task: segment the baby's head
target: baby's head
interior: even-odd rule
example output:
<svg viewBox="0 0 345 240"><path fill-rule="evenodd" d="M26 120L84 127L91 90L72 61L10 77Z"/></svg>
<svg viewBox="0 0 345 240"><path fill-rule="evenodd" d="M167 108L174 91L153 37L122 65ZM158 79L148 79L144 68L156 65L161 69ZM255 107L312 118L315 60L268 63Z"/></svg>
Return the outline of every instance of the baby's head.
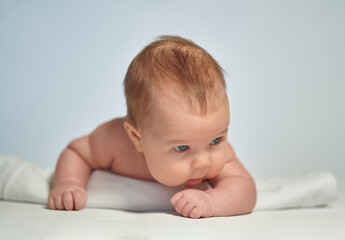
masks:
<svg viewBox="0 0 345 240"><path fill-rule="evenodd" d="M138 151L144 155L149 170L154 178L160 183L170 186L177 186L185 183L193 185L197 183L202 179L214 178L222 169L226 161L228 152L227 133L229 122L229 105L222 70L215 60L204 50L192 42L179 37L163 36L161 38L145 47L134 59L129 67L124 81L124 85L128 111L128 115L124 125L129 137Z"/></svg>
<svg viewBox="0 0 345 240"><path fill-rule="evenodd" d="M140 129L144 129L152 120L152 112L156 110L155 106L162 100L161 95L169 94L173 91L179 94L179 101L185 101L191 112L203 115L212 110L212 106L220 98L226 95L226 86L221 67L218 64L205 50L192 42L180 37L172 36L161 36L158 40L148 45L134 58L129 67L124 82L124 87L127 104L127 117Z"/></svg>

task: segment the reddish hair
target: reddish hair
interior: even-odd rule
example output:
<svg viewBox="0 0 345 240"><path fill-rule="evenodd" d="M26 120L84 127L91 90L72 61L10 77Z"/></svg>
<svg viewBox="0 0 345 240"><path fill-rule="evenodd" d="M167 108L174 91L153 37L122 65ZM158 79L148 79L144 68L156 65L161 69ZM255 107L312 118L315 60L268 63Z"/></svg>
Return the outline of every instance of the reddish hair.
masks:
<svg viewBox="0 0 345 240"><path fill-rule="evenodd" d="M215 90L216 83L220 84L225 90L226 86L223 74L223 70L213 58L203 49L191 41L185 39L177 36L160 36L157 41L153 42L144 48L133 60L129 66L123 83L127 105L127 117L137 125L143 125L147 122L150 108L150 102L152 98L152 91L156 88L164 89L164 83L174 83L179 86L182 92L188 99L196 101L200 107L202 114L206 114L208 98L216 95Z"/></svg>

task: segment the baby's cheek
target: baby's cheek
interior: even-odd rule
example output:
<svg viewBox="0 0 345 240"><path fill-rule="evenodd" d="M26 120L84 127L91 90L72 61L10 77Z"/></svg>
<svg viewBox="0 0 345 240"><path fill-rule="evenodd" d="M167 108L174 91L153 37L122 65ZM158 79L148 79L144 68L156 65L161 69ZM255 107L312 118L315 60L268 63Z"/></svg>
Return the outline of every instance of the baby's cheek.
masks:
<svg viewBox="0 0 345 240"><path fill-rule="evenodd" d="M168 186L179 186L185 183L189 178L189 174L188 169L178 164L166 164L159 169L155 169L157 170L152 174L155 179L162 184Z"/></svg>
<svg viewBox="0 0 345 240"><path fill-rule="evenodd" d="M224 167L227 160L227 156L226 151L221 151L219 152L214 156L212 165L211 170L209 174L210 175L209 178L212 178L216 176L221 172Z"/></svg>

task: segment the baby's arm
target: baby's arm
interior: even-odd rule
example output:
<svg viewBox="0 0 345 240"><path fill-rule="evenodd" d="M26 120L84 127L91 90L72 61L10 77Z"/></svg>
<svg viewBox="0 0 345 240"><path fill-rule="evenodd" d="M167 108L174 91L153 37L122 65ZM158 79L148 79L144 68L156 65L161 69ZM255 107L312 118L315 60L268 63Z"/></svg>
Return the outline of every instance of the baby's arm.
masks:
<svg viewBox="0 0 345 240"><path fill-rule="evenodd" d="M220 175L210 181L214 188L206 191L209 195L213 198L215 206L215 216L226 216L246 214L251 212L254 209L256 201L256 189L254 181L249 174L238 160L239 159L234 159L233 161L228 163Z"/></svg>
<svg viewBox="0 0 345 240"><path fill-rule="evenodd" d="M250 175L238 160L234 154L231 154L233 157L225 166L218 176L209 180L213 188L209 190L203 191L192 189L187 189L177 193L171 198L171 202L174 206L177 212L184 216L194 218L218 216L228 216L246 214L252 211L256 202L256 189L254 181ZM231 145L229 145L231 153L233 153Z"/></svg>
<svg viewBox="0 0 345 240"><path fill-rule="evenodd" d="M49 200L49 206L51 209L64 210L82 210L86 204L86 186L93 167L92 165L92 155L90 150L89 135L72 141L61 154L57 164L53 181L53 187L50 193Z"/></svg>
<svg viewBox="0 0 345 240"><path fill-rule="evenodd" d="M61 154L57 164L53 181L53 187L50 193L48 204L51 209L64 210L80 210L85 207L87 198L86 189L87 183L92 170L100 168L108 168L112 163L111 151L107 151L109 130L111 126L111 121L100 126L91 134L72 141Z"/></svg>

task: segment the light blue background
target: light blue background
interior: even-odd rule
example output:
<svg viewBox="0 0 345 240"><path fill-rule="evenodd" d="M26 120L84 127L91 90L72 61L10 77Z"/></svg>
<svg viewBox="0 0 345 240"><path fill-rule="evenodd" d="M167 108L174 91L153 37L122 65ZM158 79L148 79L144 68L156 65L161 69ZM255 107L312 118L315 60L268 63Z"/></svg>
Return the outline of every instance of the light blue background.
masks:
<svg viewBox="0 0 345 240"><path fill-rule="evenodd" d="M42 167L54 167L59 153L70 140L90 132L101 123L112 118L126 115L125 101L122 91L122 81L131 60L147 44L155 39L158 35L169 34L179 35L192 40L207 50L225 70L231 107L231 124L229 136L240 159L256 178L265 177L286 173L330 169L338 175L345 173L345 78L345 0L318 0L204 1L95 1L48 1L44 0L20 1L0 1L0 152L19 156L33 162Z"/></svg>

